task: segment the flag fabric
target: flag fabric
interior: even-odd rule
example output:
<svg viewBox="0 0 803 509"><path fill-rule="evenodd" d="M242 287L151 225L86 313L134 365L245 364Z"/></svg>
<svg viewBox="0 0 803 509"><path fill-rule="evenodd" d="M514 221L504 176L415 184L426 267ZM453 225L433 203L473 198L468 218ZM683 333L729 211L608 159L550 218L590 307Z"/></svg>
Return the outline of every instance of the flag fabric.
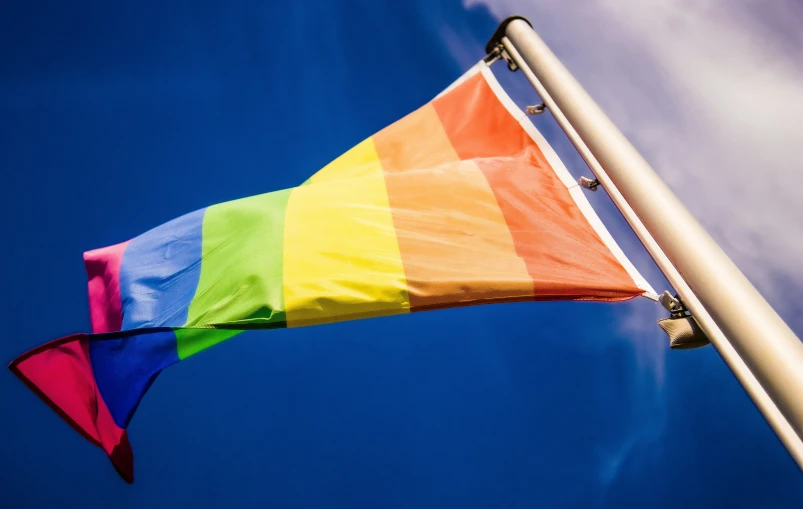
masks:
<svg viewBox="0 0 803 509"><path fill-rule="evenodd" d="M654 292L613 240L558 157L520 109L509 98L484 62L479 63L429 103L352 148L297 187L214 205L163 224L127 242L85 253L92 334L77 334L52 341L18 357L8 366L19 378L83 436L104 450L124 480L133 482L133 454L125 431L140 401L160 371L245 330L303 326L460 306L519 301L560 300L622 301L643 295L655 298Z"/></svg>

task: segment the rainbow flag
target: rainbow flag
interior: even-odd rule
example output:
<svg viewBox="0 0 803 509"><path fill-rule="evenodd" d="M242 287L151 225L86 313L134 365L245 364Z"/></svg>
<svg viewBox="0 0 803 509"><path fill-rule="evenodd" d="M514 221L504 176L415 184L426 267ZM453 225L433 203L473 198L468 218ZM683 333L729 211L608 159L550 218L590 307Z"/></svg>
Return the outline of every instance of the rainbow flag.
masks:
<svg viewBox="0 0 803 509"><path fill-rule="evenodd" d="M85 253L92 332L61 338L26 352L10 364L10 370L88 440L102 448L125 481L133 482L133 454L125 431L142 397L162 370L245 330L303 326L460 306L517 301L560 300L618 301L655 294L615 243L558 157L524 114L506 94L482 61L429 103L362 142L296 187L210 206L175 219L126 242Z"/></svg>

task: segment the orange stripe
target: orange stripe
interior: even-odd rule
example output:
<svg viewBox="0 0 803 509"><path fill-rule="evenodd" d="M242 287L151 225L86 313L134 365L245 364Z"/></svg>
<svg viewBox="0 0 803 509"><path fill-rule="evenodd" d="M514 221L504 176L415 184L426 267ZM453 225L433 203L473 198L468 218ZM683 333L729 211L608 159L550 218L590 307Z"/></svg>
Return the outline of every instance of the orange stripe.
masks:
<svg viewBox="0 0 803 509"><path fill-rule="evenodd" d="M373 136L376 148L382 164L382 169L386 172L395 172L429 168L446 163L454 162L460 159L451 144L448 137L432 104L430 103L392 124Z"/></svg>
<svg viewBox="0 0 803 509"><path fill-rule="evenodd" d="M499 101L481 73L477 73L456 88L432 102L446 133L459 158L465 160L479 158L510 156L520 154L529 147L535 147L543 164L547 164L543 156L526 133Z"/></svg>
<svg viewBox="0 0 803 509"><path fill-rule="evenodd" d="M459 161L433 106L429 104L375 135L374 140L384 170L393 220L408 286L411 309L425 309L503 300L530 300L533 296L532 280L523 261L516 253L512 237L492 191L482 173L474 163Z"/></svg>
<svg viewBox="0 0 803 509"><path fill-rule="evenodd" d="M491 187L509 228L518 254L523 258L534 285L536 300L586 298L590 295L607 300L627 299L642 293L586 220L536 144L500 102L482 75L478 74L432 103L455 150L462 160L480 158L477 163Z"/></svg>

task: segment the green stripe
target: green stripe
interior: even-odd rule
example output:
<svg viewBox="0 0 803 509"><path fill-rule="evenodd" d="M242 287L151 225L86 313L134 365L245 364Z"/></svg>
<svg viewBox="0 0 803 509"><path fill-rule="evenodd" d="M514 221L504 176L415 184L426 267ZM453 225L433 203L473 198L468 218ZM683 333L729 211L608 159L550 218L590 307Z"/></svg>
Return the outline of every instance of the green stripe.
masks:
<svg viewBox="0 0 803 509"><path fill-rule="evenodd" d="M209 207L204 215L202 246L201 274L194 298L190 304L186 327L242 326L246 328L277 326L285 322L285 311L283 289L283 241L286 206L292 189L227 202ZM234 335L237 331L208 329L177 333L178 356L182 359L220 342Z"/></svg>
<svg viewBox="0 0 803 509"><path fill-rule="evenodd" d="M174 329L177 344L177 348L179 360L183 360L190 356L215 345L238 334L243 331L236 330L214 329L200 329L184 328L182 329Z"/></svg>

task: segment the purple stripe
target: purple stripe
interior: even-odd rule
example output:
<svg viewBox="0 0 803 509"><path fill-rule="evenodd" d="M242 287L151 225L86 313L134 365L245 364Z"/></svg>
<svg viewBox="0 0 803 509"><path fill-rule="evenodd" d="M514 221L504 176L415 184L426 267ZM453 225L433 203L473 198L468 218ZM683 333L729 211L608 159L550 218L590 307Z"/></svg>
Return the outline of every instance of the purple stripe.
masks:
<svg viewBox="0 0 803 509"><path fill-rule="evenodd" d="M118 333L114 336L123 335L114 339L89 339L89 354L96 383L114 421L122 429L126 428L140 401L157 376L162 370L179 361L175 331L168 329L152 329L138 333Z"/></svg>

